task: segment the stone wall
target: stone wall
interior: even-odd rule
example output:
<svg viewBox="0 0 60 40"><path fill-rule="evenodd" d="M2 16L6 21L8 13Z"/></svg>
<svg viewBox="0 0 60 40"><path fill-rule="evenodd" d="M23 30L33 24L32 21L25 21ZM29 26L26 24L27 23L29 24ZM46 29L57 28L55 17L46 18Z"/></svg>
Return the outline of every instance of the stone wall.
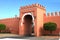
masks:
<svg viewBox="0 0 60 40"><path fill-rule="evenodd" d="M19 18L8 18L4 19L0 19L0 24L5 24L6 26L6 31L8 31L8 29L11 33L18 34L19 34Z"/></svg>

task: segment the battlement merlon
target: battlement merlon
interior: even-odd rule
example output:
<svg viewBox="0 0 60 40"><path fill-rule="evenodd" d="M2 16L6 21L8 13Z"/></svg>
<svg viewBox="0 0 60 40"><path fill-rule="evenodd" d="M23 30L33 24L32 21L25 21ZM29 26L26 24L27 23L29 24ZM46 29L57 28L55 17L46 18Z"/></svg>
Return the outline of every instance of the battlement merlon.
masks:
<svg viewBox="0 0 60 40"><path fill-rule="evenodd" d="M53 12L51 12L51 16L54 16L55 13Z"/></svg>
<svg viewBox="0 0 60 40"><path fill-rule="evenodd" d="M55 16L58 16L59 13L57 12L55 12Z"/></svg>
<svg viewBox="0 0 60 40"><path fill-rule="evenodd" d="M51 15L50 11L48 14L47 12L47 16L51 16Z"/></svg>
<svg viewBox="0 0 60 40"><path fill-rule="evenodd" d="M25 6L21 6L20 9L24 9L34 7L38 7L42 9L46 10L45 7L39 4L33 4L31 5Z"/></svg>

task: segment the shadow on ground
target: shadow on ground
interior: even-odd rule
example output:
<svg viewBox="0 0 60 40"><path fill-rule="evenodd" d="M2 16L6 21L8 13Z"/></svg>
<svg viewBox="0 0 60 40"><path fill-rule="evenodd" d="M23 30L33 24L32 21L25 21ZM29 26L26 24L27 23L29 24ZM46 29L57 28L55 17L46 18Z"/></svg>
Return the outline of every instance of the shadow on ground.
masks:
<svg viewBox="0 0 60 40"><path fill-rule="evenodd" d="M35 40L58 40L60 38L53 37L55 38L49 37L42 36L40 37L28 36L23 37L19 36L12 36L14 37L10 36L8 37L2 37L1 39L7 38L11 39L9 38L14 39L24 39Z"/></svg>
<svg viewBox="0 0 60 40"><path fill-rule="evenodd" d="M24 37L22 37L18 35L14 35L14 34L4 34L4 35L2 34L0 35L0 39L8 38L8 39L29 39L29 40L58 40L59 38L58 36L40 36L40 37L36 37L32 35L32 36L24 36ZM3 35L2 37L1 35ZM5 35L5 36L4 36ZM10 36L9 36L10 35Z"/></svg>

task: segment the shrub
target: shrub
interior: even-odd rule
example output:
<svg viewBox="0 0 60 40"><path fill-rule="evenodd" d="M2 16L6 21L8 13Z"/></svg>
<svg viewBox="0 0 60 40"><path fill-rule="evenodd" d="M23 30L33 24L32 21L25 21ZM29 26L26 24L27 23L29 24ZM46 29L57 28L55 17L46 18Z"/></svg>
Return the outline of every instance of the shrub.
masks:
<svg viewBox="0 0 60 40"><path fill-rule="evenodd" d="M52 22L47 22L49 23L44 23L43 29L49 31L50 31L51 34L53 34L51 33L57 29L57 24Z"/></svg>

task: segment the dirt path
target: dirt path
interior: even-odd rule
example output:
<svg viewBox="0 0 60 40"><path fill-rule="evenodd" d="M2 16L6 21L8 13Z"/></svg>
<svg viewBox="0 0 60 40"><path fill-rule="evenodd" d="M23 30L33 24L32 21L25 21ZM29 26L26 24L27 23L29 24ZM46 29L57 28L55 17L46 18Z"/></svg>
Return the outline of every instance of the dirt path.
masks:
<svg viewBox="0 0 60 40"><path fill-rule="evenodd" d="M6 37L13 36L11 37L15 36L19 36L15 34L0 34L0 37Z"/></svg>
<svg viewBox="0 0 60 40"><path fill-rule="evenodd" d="M46 36L34 37L20 37L19 35L13 34L0 34L0 38L11 38L20 39L24 39L35 40L59 40L60 38L60 36Z"/></svg>

